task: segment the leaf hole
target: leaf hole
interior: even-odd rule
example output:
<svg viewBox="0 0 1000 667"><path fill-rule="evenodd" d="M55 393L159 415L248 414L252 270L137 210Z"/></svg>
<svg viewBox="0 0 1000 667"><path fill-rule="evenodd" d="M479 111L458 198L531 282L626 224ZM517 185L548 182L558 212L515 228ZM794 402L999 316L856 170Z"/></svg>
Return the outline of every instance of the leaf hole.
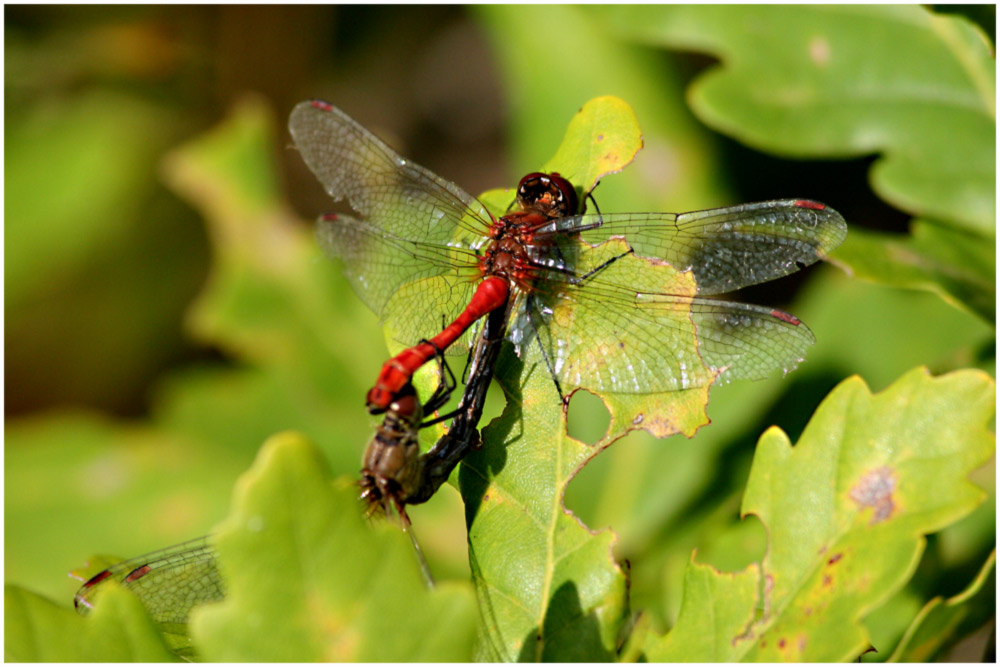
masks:
<svg viewBox="0 0 1000 667"><path fill-rule="evenodd" d="M571 396L568 414L568 422L567 429L569 436L591 446L595 444L605 437L610 424L611 416L603 402L599 397L585 390L578 390Z"/></svg>

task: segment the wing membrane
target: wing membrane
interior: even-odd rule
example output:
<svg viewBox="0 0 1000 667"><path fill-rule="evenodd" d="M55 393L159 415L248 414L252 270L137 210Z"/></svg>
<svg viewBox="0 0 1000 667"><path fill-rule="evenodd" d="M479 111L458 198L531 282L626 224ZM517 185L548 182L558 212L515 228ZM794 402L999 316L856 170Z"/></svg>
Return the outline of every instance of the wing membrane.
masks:
<svg viewBox="0 0 1000 667"><path fill-rule="evenodd" d="M794 317L774 309L694 296L697 288L688 275L627 253L625 241L613 241L594 247L581 244L573 261L578 267L606 267L585 282L555 281L550 275L525 303L517 321L520 326L529 321L565 393L579 387L615 393L655 393L701 387L718 380L765 378L777 370L788 371L794 368L814 341L812 333ZM526 340L517 341L523 348Z"/></svg>
<svg viewBox="0 0 1000 667"><path fill-rule="evenodd" d="M444 323L451 322L462 310L471 298L479 275L474 255L467 251L443 245L400 238L380 230L349 216L325 216L317 222L317 235L320 245L328 254L341 259L350 269L346 274L355 291L372 311L377 314L382 324L389 325L395 338L404 345L414 345L422 338L432 336Z"/></svg>
<svg viewBox="0 0 1000 667"><path fill-rule="evenodd" d="M668 262L676 268L693 272L701 295L720 294L787 275L824 257L841 243L846 235L846 225L842 216L830 207L806 200L786 199L678 214L666 213L632 213L576 216L556 221L553 231L565 232L578 231L585 241L596 244L613 237L624 237L637 255Z"/></svg>
<svg viewBox="0 0 1000 667"><path fill-rule="evenodd" d="M347 199L358 216L373 227L396 236L464 247L477 247L487 240L483 235L492 218L481 203L456 185L438 177L428 170L399 156L387 145L337 108L323 102L303 102L296 106L290 117L289 127L296 145L304 160L334 200Z"/></svg>

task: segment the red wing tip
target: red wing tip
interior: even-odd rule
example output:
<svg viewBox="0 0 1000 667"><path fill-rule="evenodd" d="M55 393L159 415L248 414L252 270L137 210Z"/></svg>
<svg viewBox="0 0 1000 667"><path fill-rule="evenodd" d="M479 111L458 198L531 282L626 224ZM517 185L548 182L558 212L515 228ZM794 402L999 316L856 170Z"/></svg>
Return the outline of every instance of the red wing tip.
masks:
<svg viewBox="0 0 1000 667"><path fill-rule="evenodd" d="M316 108L323 111L332 111L334 106L329 103L321 100L310 100L311 105Z"/></svg>
<svg viewBox="0 0 1000 667"><path fill-rule="evenodd" d="M807 208L817 210L823 210L827 207L825 205L819 202L808 200L796 200L794 204L796 207Z"/></svg>
<svg viewBox="0 0 1000 667"><path fill-rule="evenodd" d="M798 326L802 324L801 320L794 316L786 312L776 309L771 311L771 315L778 319L793 325Z"/></svg>
<svg viewBox="0 0 1000 667"><path fill-rule="evenodd" d="M128 583L133 582L140 578L152 570L148 564L140 566L132 571L125 577L124 582Z"/></svg>

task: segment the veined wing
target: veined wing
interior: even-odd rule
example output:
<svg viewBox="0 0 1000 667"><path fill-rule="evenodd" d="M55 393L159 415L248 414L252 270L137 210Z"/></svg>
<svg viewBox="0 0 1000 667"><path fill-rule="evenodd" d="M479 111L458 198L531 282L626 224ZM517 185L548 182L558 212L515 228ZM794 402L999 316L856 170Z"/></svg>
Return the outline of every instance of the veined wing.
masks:
<svg viewBox="0 0 1000 667"><path fill-rule="evenodd" d="M475 248L487 243L485 232L492 219L481 203L456 185L437 176L428 170L400 156L387 145L340 110L324 101L298 103L290 115L289 129L304 160L334 200L347 199L354 211L371 226L399 237L455 246Z"/></svg>
<svg viewBox="0 0 1000 667"><path fill-rule="evenodd" d="M605 267L588 279L578 283L553 270L525 302L514 326L522 328L529 323L565 392L580 388L613 393L642 394L681 390L734 379L762 379L777 370L793 370L815 339L807 327L794 317L780 310L695 296L696 287L669 267L631 255L624 241L613 241L594 247L581 244L574 259L577 267Z"/></svg>
<svg viewBox="0 0 1000 667"><path fill-rule="evenodd" d="M541 231L576 232L588 243L596 244L615 237L623 237L637 255L667 262L679 270L692 270L701 295L720 294L790 274L821 259L842 243L846 235L846 224L842 216L832 208L809 200L785 199L677 214L658 213L587 214L560 219Z"/></svg>
<svg viewBox="0 0 1000 667"><path fill-rule="evenodd" d="M217 568L216 553L206 536L117 563L100 572L85 583L74 596L74 604L79 613L85 614L93 607L95 599L106 582L114 581L136 594L155 622L161 626L172 649L182 655L190 655L190 642L187 631L188 616L195 605L225 598L225 587Z"/></svg>
<svg viewBox="0 0 1000 667"><path fill-rule="evenodd" d="M445 324L454 320L469 302L475 290L475 282L480 276L476 256L472 251L439 244L402 238L345 215L321 217L317 226L317 234L320 245L328 254L342 259L346 266L345 272L355 291L389 329L398 342L410 346L433 334ZM456 354L468 350L468 335L451 347Z"/></svg>

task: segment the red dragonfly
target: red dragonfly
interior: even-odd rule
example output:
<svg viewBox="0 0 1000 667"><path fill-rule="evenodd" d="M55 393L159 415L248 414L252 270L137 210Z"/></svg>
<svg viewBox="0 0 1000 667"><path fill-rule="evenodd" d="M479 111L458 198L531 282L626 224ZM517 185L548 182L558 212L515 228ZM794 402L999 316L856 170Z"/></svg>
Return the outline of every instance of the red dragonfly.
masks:
<svg viewBox="0 0 1000 667"><path fill-rule="evenodd" d="M529 174L518 185L518 211L496 218L475 197L398 154L339 109L323 101L297 104L290 117L290 131L303 158L335 201L346 198L359 218L333 214L320 219L318 235L325 252L343 260L353 288L402 344L414 346L387 362L368 398L369 408L380 412L419 367L447 346L452 353L465 353L471 339L468 330L478 318L512 299L506 333L520 355L528 344L538 344L561 397L581 387L600 393L648 394L699 387L720 380L764 378L776 369L792 370L815 337L794 315L770 308L706 298L787 275L822 258L843 241L847 229L841 214L818 202L798 198L684 213L576 214L575 190L557 174ZM693 274L696 294L664 281L663 265ZM429 324L443 319L452 323L431 341L422 341Z"/></svg>

